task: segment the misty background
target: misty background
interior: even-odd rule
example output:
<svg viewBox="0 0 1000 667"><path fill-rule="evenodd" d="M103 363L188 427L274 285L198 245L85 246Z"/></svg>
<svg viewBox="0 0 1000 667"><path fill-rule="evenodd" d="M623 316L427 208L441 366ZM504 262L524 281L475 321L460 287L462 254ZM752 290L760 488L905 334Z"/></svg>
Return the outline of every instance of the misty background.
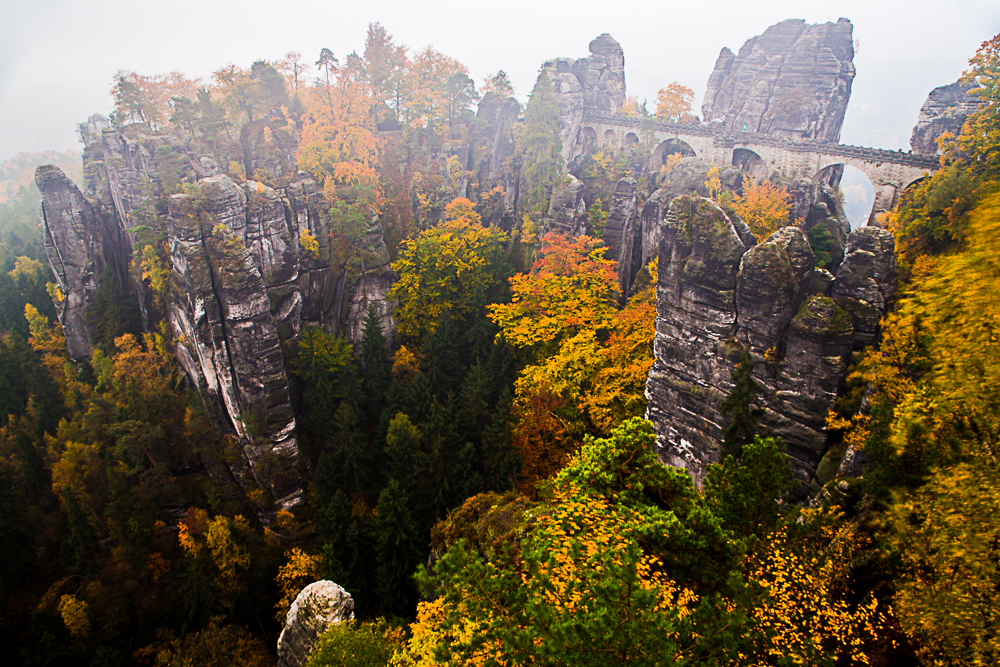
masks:
<svg viewBox="0 0 1000 667"><path fill-rule="evenodd" d="M207 80L213 71L231 62L245 68L257 59L276 60L295 50L311 63L326 46L340 59L352 51L363 52L367 24L377 21L412 52L429 45L467 65L476 84L501 69L507 72L524 104L542 62L553 57L586 57L590 40L608 31L625 49L627 93L655 105L656 91L674 81L694 89L696 114L718 53L725 46L737 52L744 42L782 19L801 18L812 24L848 17L854 25L856 76L840 142L893 150L909 150L909 137L921 105L932 88L956 81L980 43L1000 32L1000 4L994 0L883 2L874 1L814 2L809 1L689 3L585 0L550 2L515 0L492 4L453 0L341 2L316 1L213 3L191 0L156 3L133 0L0 0L0 162L22 152L78 150L75 125L94 112L108 114L114 105L110 92L115 71L125 68L149 75L177 71ZM844 188L871 186L845 174Z"/></svg>

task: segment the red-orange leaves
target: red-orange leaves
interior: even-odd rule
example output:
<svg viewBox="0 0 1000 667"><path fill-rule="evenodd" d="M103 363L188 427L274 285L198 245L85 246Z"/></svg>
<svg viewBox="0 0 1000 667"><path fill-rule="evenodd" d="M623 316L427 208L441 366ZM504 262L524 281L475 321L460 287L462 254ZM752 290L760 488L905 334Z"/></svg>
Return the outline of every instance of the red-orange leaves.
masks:
<svg viewBox="0 0 1000 667"><path fill-rule="evenodd" d="M519 274L511 278L512 303L490 305L490 318L501 327L508 343L516 347L526 348L541 344L555 343L557 339L571 337L584 328L593 329L607 328L616 310L615 303L618 293L615 262L603 258L604 250L599 240L585 236L570 238L553 232L544 236L540 256L528 274Z"/></svg>

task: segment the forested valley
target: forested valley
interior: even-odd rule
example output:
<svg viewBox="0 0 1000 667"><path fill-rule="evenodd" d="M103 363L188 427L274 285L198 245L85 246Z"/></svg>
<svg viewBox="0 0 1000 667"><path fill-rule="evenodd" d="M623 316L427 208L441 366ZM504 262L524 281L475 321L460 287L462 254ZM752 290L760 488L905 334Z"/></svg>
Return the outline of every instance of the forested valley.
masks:
<svg viewBox="0 0 1000 667"><path fill-rule="evenodd" d="M636 126L634 143L592 143L566 162L556 65L544 69L522 108L503 70L477 85L461 63L430 48L412 52L375 23L358 53L226 65L208 80L120 71L112 80L113 114L82 124L83 170L40 168L36 180L0 191L0 636L13 665L273 665L288 612L305 586L328 579L350 593L354 618L329 627L304 665L986 665L1000 662L1000 463L1000 35L976 50L965 78L980 105L957 132L940 135L940 169L909 187L875 223L893 234L900 283L870 345L853 349L829 412L819 415L830 450L865 460L853 474L804 477L766 421L756 372L782 364L780 345L758 359L731 338L720 450L701 478L662 463L647 404L665 256L630 246L616 255L626 181L636 219L654 193L695 163L684 151L654 153L655 125L694 123L692 90L666 81L653 110L624 94L612 110ZM821 225L807 231L790 183L722 165L699 172L685 205L709 208L758 243L794 227L828 277L846 252ZM92 238L79 298L68 290L72 260L50 228L55 209L39 203L58 188L76 220L94 220ZM256 284L254 326L275 341L238 357L236 315ZM200 270L221 306L212 326L187 325L216 306L190 306ZM257 397L246 387L266 359L275 359ZM243 228L224 216L223 202L239 201ZM235 380L212 376L224 356ZM603 35L591 52L613 63ZM269 241L268 220L286 229Z"/></svg>

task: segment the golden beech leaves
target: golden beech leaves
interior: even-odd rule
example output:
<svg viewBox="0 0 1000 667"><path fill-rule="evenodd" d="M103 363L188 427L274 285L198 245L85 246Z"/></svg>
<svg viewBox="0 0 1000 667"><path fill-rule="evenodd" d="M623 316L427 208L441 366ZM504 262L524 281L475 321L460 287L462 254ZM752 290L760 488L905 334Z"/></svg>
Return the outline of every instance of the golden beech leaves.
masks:
<svg viewBox="0 0 1000 667"><path fill-rule="evenodd" d="M375 118L371 112L372 102L369 92L360 83L344 80L340 84L311 89L307 100L297 156L301 168L311 171L321 182L339 185L360 185L377 190L379 178L376 169L378 154L378 144L375 134Z"/></svg>
<svg viewBox="0 0 1000 667"><path fill-rule="evenodd" d="M317 580L321 563L321 558L317 556L310 556L297 547L286 552L287 563L279 568L276 582L281 593L281 597L275 605L276 610L276 618L279 623L283 623L290 607L303 588Z"/></svg>
<svg viewBox="0 0 1000 667"><path fill-rule="evenodd" d="M666 87L659 90L656 99L656 116L665 121L672 122L679 122L693 119L691 112L694 99L694 91L674 81Z"/></svg>
<svg viewBox="0 0 1000 667"><path fill-rule="evenodd" d="M572 239L551 231L542 238L543 246L529 274L518 274L510 279L512 298L511 303L490 305L490 318L502 328L507 342L516 347L527 348L538 344L546 350L560 338L571 337L585 327L594 330L604 328L609 324L616 307L618 292L615 262L603 258L604 250L600 240L585 236Z"/></svg>
<svg viewBox="0 0 1000 667"><path fill-rule="evenodd" d="M570 238L552 232L543 237L543 246L530 273L511 277L512 303L492 305L490 317L500 326L507 341L513 346L528 349L533 362L525 366L516 382L514 443L522 459L522 491L529 491L534 482L554 472L566 459L582 431L605 435L626 418L643 413L646 404L644 393L646 378L653 361L652 345L655 317L654 291L651 284L632 298L622 310L617 307L618 285L614 262L604 259L600 241L586 236ZM655 275L655 264L648 270Z"/></svg>
<svg viewBox="0 0 1000 667"><path fill-rule="evenodd" d="M743 184L744 194L733 196L733 207L736 212L747 224L752 232L759 240L763 240L780 227L787 224L791 203L791 197L785 189L766 180L756 183L745 173Z"/></svg>
<svg viewBox="0 0 1000 667"><path fill-rule="evenodd" d="M419 342L436 328L437 323L445 312L460 320L471 313L478 295L483 295L502 279L496 272L494 261L501 251L508 235L493 227L485 228L477 221L478 215L471 209L469 200L461 198L449 204L449 219L400 244L398 259L392 263L392 268L400 277L390 290L389 297L398 301L398 332L403 340Z"/></svg>
<svg viewBox="0 0 1000 667"><path fill-rule="evenodd" d="M854 606L843 600L845 572L866 540L858 536L856 524L821 515L825 510L806 510L803 518L820 524L813 543L804 547L790 540L787 528L780 528L767 537L764 550L751 564L748 579L763 591L751 614L752 625L763 638L763 656L747 664L763 667L773 660L788 660L789 664L814 665L833 648L844 664L869 665L868 649L876 644L887 623L887 617L873 596Z"/></svg>
<svg viewBox="0 0 1000 667"><path fill-rule="evenodd" d="M67 629L74 638L80 640L86 639L90 632L90 624L88 616L89 607L85 601L78 600L74 595L63 594L58 602L58 610Z"/></svg>

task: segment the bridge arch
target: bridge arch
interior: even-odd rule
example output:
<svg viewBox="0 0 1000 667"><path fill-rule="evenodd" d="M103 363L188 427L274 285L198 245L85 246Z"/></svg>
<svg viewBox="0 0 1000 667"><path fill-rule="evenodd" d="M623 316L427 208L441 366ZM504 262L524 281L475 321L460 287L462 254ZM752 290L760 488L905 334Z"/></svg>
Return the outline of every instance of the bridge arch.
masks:
<svg viewBox="0 0 1000 667"><path fill-rule="evenodd" d="M618 143L618 138L616 132L612 129L607 129L604 133L602 139L602 146L610 146L617 149Z"/></svg>
<svg viewBox="0 0 1000 667"><path fill-rule="evenodd" d="M759 154L752 150L744 148L736 148L733 151L732 162L732 166L748 173L754 180L767 177L767 166L764 160Z"/></svg>
<svg viewBox="0 0 1000 667"><path fill-rule="evenodd" d="M852 230L867 225L871 217L872 211L875 207L878 189L867 174L862 170L852 165L840 163L826 166L813 177L813 184L838 187L844 212L850 222Z"/></svg>
<svg viewBox="0 0 1000 667"><path fill-rule="evenodd" d="M623 146L626 147L632 146L638 144L639 140L638 136L634 132L630 132L626 134L624 139Z"/></svg>
<svg viewBox="0 0 1000 667"><path fill-rule="evenodd" d="M653 162L657 169L660 165L665 164L670 155L679 153L683 157L692 157L697 155L696 151L686 142L678 138L672 138L664 140L653 150Z"/></svg>

